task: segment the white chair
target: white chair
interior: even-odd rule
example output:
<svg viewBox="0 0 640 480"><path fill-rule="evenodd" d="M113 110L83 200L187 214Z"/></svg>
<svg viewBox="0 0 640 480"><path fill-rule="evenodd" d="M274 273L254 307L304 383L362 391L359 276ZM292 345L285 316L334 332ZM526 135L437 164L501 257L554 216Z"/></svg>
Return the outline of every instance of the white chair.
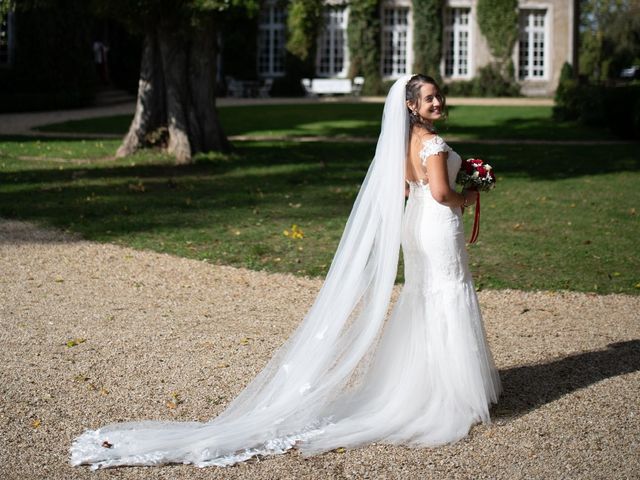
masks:
<svg viewBox="0 0 640 480"><path fill-rule="evenodd" d="M227 97L239 98L243 97L244 93L244 88L243 83L229 76L225 78L227 85Z"/></svg>
<svg viewBox="0 0 640 480"><path fill-rule="evenodd" d="M301 80L301 84L305 92L306 97L307 96L316 96L312 89L312 83L311 79L307 78L302 78Z"/></svg>
<svg viewBox="0 0 640 480"><path fill-rule="evenodd" d="M365 81L364 77L360 76L358 76L353 78L353 87L352 91L353 95L359 96L360 95L364 85Z"/></svg>
<svg viewBox="0 0 640 480"><path fill-rule="evenodd" d="M270 97L270 92L273 85L273 79L271 78L266 78L264 81L263 85L261 85L258 89L258 96L261 98L266 98Z"/></svg>

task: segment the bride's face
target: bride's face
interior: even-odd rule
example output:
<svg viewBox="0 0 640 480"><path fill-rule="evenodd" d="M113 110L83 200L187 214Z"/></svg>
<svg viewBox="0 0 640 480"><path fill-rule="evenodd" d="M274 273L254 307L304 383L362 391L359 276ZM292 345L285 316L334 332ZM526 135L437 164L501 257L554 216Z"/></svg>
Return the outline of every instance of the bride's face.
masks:
<svg viewBox="0 0 640 480"><path fill-rule="evenodd" d="M435 85L424 83L420 89L420 105L418 111L423 120L431 122L431 123L442 118L443 114L442 110L443 102L442 96L438 89Z"/></svg>

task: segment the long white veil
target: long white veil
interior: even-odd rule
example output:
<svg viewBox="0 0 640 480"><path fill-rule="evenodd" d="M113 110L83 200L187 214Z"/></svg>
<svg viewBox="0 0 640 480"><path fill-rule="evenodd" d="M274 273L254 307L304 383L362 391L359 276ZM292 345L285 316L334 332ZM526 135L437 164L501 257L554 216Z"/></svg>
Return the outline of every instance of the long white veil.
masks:
<svg viewBox="0 0 640 480"><path fill-rule="evenodd" d="M191 463L201 466L234 464L254 456L282 453L295 444L322 435L324 427L332 422L331 404L355 384L367 365L386 317L397 270L404 199L405 160L409 135L409 122L405 99L405 88L409 75L394 82L385 103L381 129L374 157L355 202L326 279L314 303L297 329L258 375L219 416L208 422L138 422L114 424L81 434L70 447L72 465L91 464L94 469L125 465L154 465L166 463Z"/></svg>

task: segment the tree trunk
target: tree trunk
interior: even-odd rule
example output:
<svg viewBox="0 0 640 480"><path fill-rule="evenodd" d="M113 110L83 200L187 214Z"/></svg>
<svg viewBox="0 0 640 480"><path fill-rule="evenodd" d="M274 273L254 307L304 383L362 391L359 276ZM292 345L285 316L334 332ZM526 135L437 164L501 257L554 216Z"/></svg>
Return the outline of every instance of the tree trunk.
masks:
<svg viewBox="0 0 640 480"><path fill-rule="evenodd" d="M191 142L193 146L197 145L197 150L202 152L222 150L226 151L230 150L230 145L221 127L215 105L216 69L216 58L218 50L217 39L217 29L214 24L214 19L203 21L201 28L197 29L194 33L190 54L188 77L191 83L191 100L193 107L190 119L192 125L198 125L199 129L192 128Z"/></svg>
<svg viewBox="0 0 640 480"><path fill-rule="evenodd" d="M144 39L143 44L139 83L135 114L128 132L116 153L117 158L127 156L144 147L150 143L148 137L150 133L156 131L165 122L166 112L163 77L161 69L162 64L159 54L156 36L147 34Z"/></svg>
<svg viewBox="0 0 640 480"><path fill-rule="evenodd" d="M221 128L215 104L216 64L216 24L213 17L208 17L195 26L181 28L175 24L162 24L146 33L144 43L136 111L129 130L117 152L116 156L125 156L164 139L166 151L175 156L177 164L190 163L195 153L213 151L228 151L230 146Z"/></svg>

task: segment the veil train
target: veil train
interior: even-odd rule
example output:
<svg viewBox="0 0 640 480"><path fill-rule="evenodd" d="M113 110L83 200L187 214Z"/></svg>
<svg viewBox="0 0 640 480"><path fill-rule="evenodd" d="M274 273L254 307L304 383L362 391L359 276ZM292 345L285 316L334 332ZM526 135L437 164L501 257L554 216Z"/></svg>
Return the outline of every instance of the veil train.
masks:
<svg viewBox="0 0 640 480"><path fill-rule="evenodd" d="M70 450L72 465L90 464L93 469L129 465L156 465L168 463L190 463L200 466L228 466L248 459L253 456L283 453L299 442L303 454L305 440L320 438L334 419L332 409L338 399L353 386L367 369L386 317L397 271L404 200L405 159L409 135L409 122L405 99L405 86L410 76L404 76L394 83L385 102L381 129L374 157L355 202L325 281L314 303L297 329L258 375L219 416L207 422L164 422L148 421L112 424L96 430L88 430L74 440Z"/></svg>

